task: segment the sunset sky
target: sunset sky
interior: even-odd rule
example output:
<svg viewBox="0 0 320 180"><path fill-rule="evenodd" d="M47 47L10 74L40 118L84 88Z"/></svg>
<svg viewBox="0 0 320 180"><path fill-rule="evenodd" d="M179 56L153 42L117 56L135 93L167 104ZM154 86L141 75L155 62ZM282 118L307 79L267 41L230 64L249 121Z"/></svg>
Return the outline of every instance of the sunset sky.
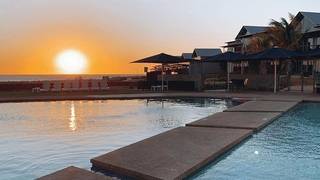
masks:
<svg viewBox="0 0 320 180"><path fill-rule="evenodd" d="M311 11L320 12L320 1L308 0L271 0L267 1L249 0L230 0L226 1L204 0L0 0L0 74L53 74L58 73L54 60L58 53L67 49L75 49L86 55L88 59L88 67L85 73L94 74L130 74L143 73L143 65L128 64L131 61L162 52L179 55L183 52L190 52L196 47L221 47L225 41L233 40L242 25L267 25L271 18L278 19L282 17L287 17L288 12L295 14L299 11Z"/></svg>

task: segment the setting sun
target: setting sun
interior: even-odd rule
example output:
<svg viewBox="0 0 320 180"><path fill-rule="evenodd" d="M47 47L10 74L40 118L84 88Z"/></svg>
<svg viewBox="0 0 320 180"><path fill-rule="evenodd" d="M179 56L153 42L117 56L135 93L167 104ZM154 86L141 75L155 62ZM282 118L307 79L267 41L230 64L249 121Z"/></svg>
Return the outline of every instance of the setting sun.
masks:
<svg viewBox="0 0 320 180"><path fill-rule="evenodd" d="M74 50L70 49L72 50L66 50L58 54L55 59L56 67L57 67L59 72L66 74L77 74L84 73L87 67L87 65L88 61L86 56L82 53L80 51Z"/></svg>

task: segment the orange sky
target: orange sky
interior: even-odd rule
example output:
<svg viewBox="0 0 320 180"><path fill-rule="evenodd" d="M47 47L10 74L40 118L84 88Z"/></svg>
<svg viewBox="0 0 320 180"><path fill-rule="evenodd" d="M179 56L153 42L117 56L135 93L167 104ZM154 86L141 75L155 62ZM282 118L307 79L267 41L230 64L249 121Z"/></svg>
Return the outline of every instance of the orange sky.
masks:
<svg viewBox="0 0 320 180"><path fill-rule="evenodd" d="M58 73L54 63L54 57L60 52L66 49L77 49L86 55L89 59L89 66L86 73L91 74L143 74L143 65L136 65L129 62L151 55L162 52L170 53L174 55L179 55L183 52L191 52L196 47L220 47L226 41L232 40L243 24L254 25L265 25L273 18L278 18L282 16L287 16L287 12L295 13L301 10L314 10L312 6L301 9L302 5L309 4L304 1L283 1L283 6L273 7L273 13L255 8L250 11L243 11L242 5L249 3L253 6L271 6L269 2L258 2L247 0L249 2L231 6L229 4L238 4L237 0L224 1L198 0L156 0L152 1L146 0L105 0L33 0L23 1L1 0L0 5L0 74L53 74ZM283 7L289 3L294 5L283 11ZM226 8L233 13L225 13Z"/></svg>

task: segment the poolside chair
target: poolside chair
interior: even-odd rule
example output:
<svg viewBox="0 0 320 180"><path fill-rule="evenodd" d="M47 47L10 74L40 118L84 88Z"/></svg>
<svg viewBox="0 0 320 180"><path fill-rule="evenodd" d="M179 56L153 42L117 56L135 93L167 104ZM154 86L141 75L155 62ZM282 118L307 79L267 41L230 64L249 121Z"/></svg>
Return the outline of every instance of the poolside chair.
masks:
<svg viewBox="0 0 320 180"><path fill-rule="evenodd" d="M81 84L79 80L73 80L72 86L71 90L72 88L72 91L79 91L79 87L80 89L82 85L82 82Z"/></svg>
<svg viewBox="0 0 320 180"><path fill-rule="evenodd" d="M65 83L63 82L61 82L61 86L60 91L64 91L65 89Z"/></svg>
<svg viewBox="0 0 320 180"><path fill-rule="evenodd" d="M52 89L50 90L56 92L60 92L61 91L61 87L62 83L59 81L55 81L51 84L54 84Z"/></svg>
<svg viewBox="0 0 320 180"><path fill-rule="evenodd" d="M230 87L231 91L242 89L244 86L244 80L242 79L232 79L231 82Z"/></svg>
<svg viewBox="0 0 320 180"><path fill-rule="evenodd" d="M55 86L54 82L50 81L49 91L54 91L52 90L56 87Z"/></svg>
<svg viewBox="0 0 320 180"><path fill-rule="evenodd" d="M73 89L73 81L69 80L65 81L64 80L64 85L65 83L64 88L63 90L66 91L72 91Z"/></svg>
<svg viewBox="0 0 320 180"><path fill-rule="evenodd" d="M43 81L42 84L42 88L39 90L42 92L48 92L50 90L50 86L51 82L49 81Z"/></svg>
<svg viewBox="0 0 320 180"><path fill-rule="evenodd" d="M87 80L82 80L80 81L81 85L81 88L79 85L79 90L82 91L88 91L89 90L88 83L89 85L89 81Z"/></svg>
<svg viewBox="0 0 320 180"><path fill-rule="evenodd" d="M110 88L108 85L108 84L106 80L102 80L100 81L101 83L101 90L109 90Z"/></svg>
<svg viewBox="0 0 320 180"><path fill-rule="evenodd" d="M101 90L101 85L100 80L96 79L91 81L92 83L91 91L92 90L94 91Z"/></svg>
<svg viewBox="0 0 320 180"><path fill-rule="evenodd" d="M247 77L244 81L243 86L243 88L247 88L248 87L248 83L249 79Z"/></svg>
<svg viewBox="0 0 320 180"><path fill-rule="evenodd" d="M89 80L88 83L88 89L89 91L93 90L93 84L92 80Z"/></svg>

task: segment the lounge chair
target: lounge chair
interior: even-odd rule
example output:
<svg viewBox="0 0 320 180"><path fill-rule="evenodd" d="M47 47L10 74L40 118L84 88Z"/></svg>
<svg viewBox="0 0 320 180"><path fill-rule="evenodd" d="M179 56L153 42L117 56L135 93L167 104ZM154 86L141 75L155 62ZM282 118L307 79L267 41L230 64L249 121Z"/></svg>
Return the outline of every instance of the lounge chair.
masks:
<svg viewBox="0 0 320 180"><path fill-rule="evenodd" d="M54 81L53 84L54 84L53 88L49 88L52 90L50 91L59 92L61 91L61 86L62 88L61 84L62 85L60 81Z"/></svg>
<svg viewBox="0 0 320 180"><path fill-rule="evenodd" d="M51 83L50 81L44 81L42 84L42 88L39 90L42 92L46 92L50 91Z"/></svg>

